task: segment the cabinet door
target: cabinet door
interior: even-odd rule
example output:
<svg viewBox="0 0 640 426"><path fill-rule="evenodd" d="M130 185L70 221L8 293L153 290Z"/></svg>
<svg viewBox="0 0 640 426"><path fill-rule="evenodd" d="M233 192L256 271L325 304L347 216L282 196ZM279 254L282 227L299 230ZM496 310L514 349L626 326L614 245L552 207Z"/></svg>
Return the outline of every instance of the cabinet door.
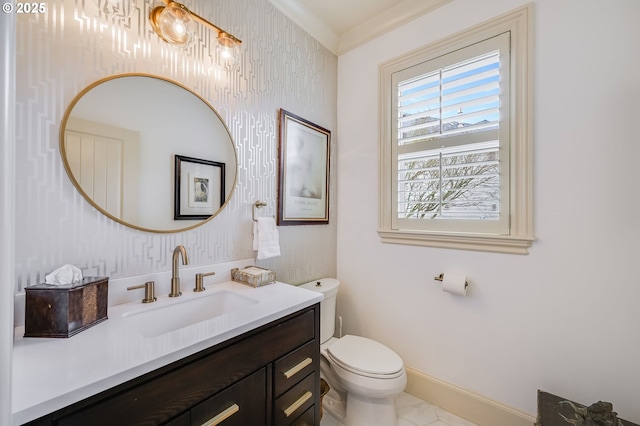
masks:
<svg viewBox="0 0 640 426"><path fill-rule="evenodd" d="M266 369L264 368L238 382L194 407L191 411L191 425L196 426L204 425L211 426L219 425L224 426L255 426L266 425Z"/></svg>

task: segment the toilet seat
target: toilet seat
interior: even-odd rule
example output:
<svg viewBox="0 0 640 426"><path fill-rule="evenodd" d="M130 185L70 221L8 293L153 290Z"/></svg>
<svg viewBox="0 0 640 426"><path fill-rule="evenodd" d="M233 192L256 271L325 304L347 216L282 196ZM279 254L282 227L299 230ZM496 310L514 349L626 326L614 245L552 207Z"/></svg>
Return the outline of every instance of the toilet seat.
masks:
<svg viewBox="0 0 640 426"><path fill-rule="evenodd" d="M326 354L331 362L352 373L361 376L379 379L391 379L396 378L404 374L404 369L402 359L392 350L378 342L360 336L346 335L327 347Z"/></svg>

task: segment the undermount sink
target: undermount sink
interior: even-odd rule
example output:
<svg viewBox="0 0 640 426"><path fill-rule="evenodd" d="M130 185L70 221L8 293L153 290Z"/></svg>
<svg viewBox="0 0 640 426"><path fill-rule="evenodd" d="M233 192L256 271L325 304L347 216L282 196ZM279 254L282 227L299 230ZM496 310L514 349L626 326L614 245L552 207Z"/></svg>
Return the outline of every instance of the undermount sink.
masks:
<svg viewBox="0 0 640 426"><path fill-rule="evenodd" d="M172 300L170 304L150 307L142 311L128 312L123 314L124 319L135 328L144 336L151 337L167 333L220 316L241 310L247 307L257 304L257 300L228 291L219 291L214 293L183 300Z"/></svg>

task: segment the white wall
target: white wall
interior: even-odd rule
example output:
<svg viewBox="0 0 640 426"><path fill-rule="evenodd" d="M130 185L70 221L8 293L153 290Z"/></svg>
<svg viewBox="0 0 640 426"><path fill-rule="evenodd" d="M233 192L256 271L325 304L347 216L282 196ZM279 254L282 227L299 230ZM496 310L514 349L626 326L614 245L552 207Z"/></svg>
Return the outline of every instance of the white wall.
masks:
<svg viewBox="0 0 640 426"><path fill-rule="evenodd" d="M260 214L275 215L277 210L278 136L278 114L281 107L335 132L336 126L337 58L265 0L194 0L189 3L194 12L208 19L242 39L240 68L228 74L215 69L215 32L198 26L203 42L186 49L167 45L153 32L148 17L155 0L138 0L130 21L121 22L98 13L97 2L66 0L47 3L47 14L18 14L15 40L17 60L16 97L16 216L15 283L17 292L43 281L46 273L66 263L76 264L87 275L100 275L118 278L170 270L172 249L178 244L185 244L193 266L255 257L252 247L252 205L257 199L269 203ZM238 152L238 177L236 189L227 207L210 222L191 231L163 234L142 232L125 227L103 216L79 195L66 175L59 153L59 125L67 107L77 94L90 84L108 75L137 72L159 75L185 85L210 103L226 122ZM275 270L280 281L300 283L325 275L335 275L336 205L332 189L330 225L318 226L293 226L280 228L281 257L262 261L260 265ZM168 168L157 180L172 183L172 170ZM155 111L158 120L168 120L160 111ZM168 203L164 211L172 213L174 204Z"/></svg>
<svg viewBox="0 0 640 426"><path fill-rule="evenodd" d="M0 80L0 90L3 94L0 110L0 233L0 300L0 424L9 424L11 417L11 388L12 384L11 371L12 366L13 326L13 299L15 274L13 269L14 255L14 211L13 207L15 200L14 192L15 174L14 168L15 150L14 120L15 86L16 71L15 66L15 24L16 20L14 14L2 13L0 17Z"/></svg>
<svg viewBox="0 0 640 426"><path fill-rule="evenodd" d="M519 0L458 0L340 57L338 69L338 182L338 277L342 282L338 310L343 317L345 331L375 338L396 350L409 367L534 415L537 388L585 403L610 400L622 418L640 423L640 287L637 274L640 249L640 191L634 188L640 149L637 124L640 113L640 59L638 55L640 2L633 0L537 0L533 2L534 94L534 231L537 238L528 255L524 256L381 244L376 232L378 217L378 65L387 60L526 4ZM443 272L459 272L469 276L471 287L466 299L443 293L433 277Z"/></svg>

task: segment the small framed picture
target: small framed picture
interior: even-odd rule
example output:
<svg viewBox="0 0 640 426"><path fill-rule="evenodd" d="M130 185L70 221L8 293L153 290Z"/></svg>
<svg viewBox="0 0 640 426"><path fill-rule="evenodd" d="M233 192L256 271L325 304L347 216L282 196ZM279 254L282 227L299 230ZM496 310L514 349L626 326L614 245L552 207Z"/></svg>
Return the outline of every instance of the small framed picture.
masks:
<svg viewBox="0 0 640 426"><path fill-rule="evenodd" d="M175 155L174 213L174 220L207 219L223 205L225 200L225 163L183 156Z"/></svg>
<svg viewBox="0 0 640 426"><path fill-rule="evenodd" d="M296 225L329 224L329 183L330 131L287 111L281 109L279 121L279 155L278 212L277 225Z"/></svg>

